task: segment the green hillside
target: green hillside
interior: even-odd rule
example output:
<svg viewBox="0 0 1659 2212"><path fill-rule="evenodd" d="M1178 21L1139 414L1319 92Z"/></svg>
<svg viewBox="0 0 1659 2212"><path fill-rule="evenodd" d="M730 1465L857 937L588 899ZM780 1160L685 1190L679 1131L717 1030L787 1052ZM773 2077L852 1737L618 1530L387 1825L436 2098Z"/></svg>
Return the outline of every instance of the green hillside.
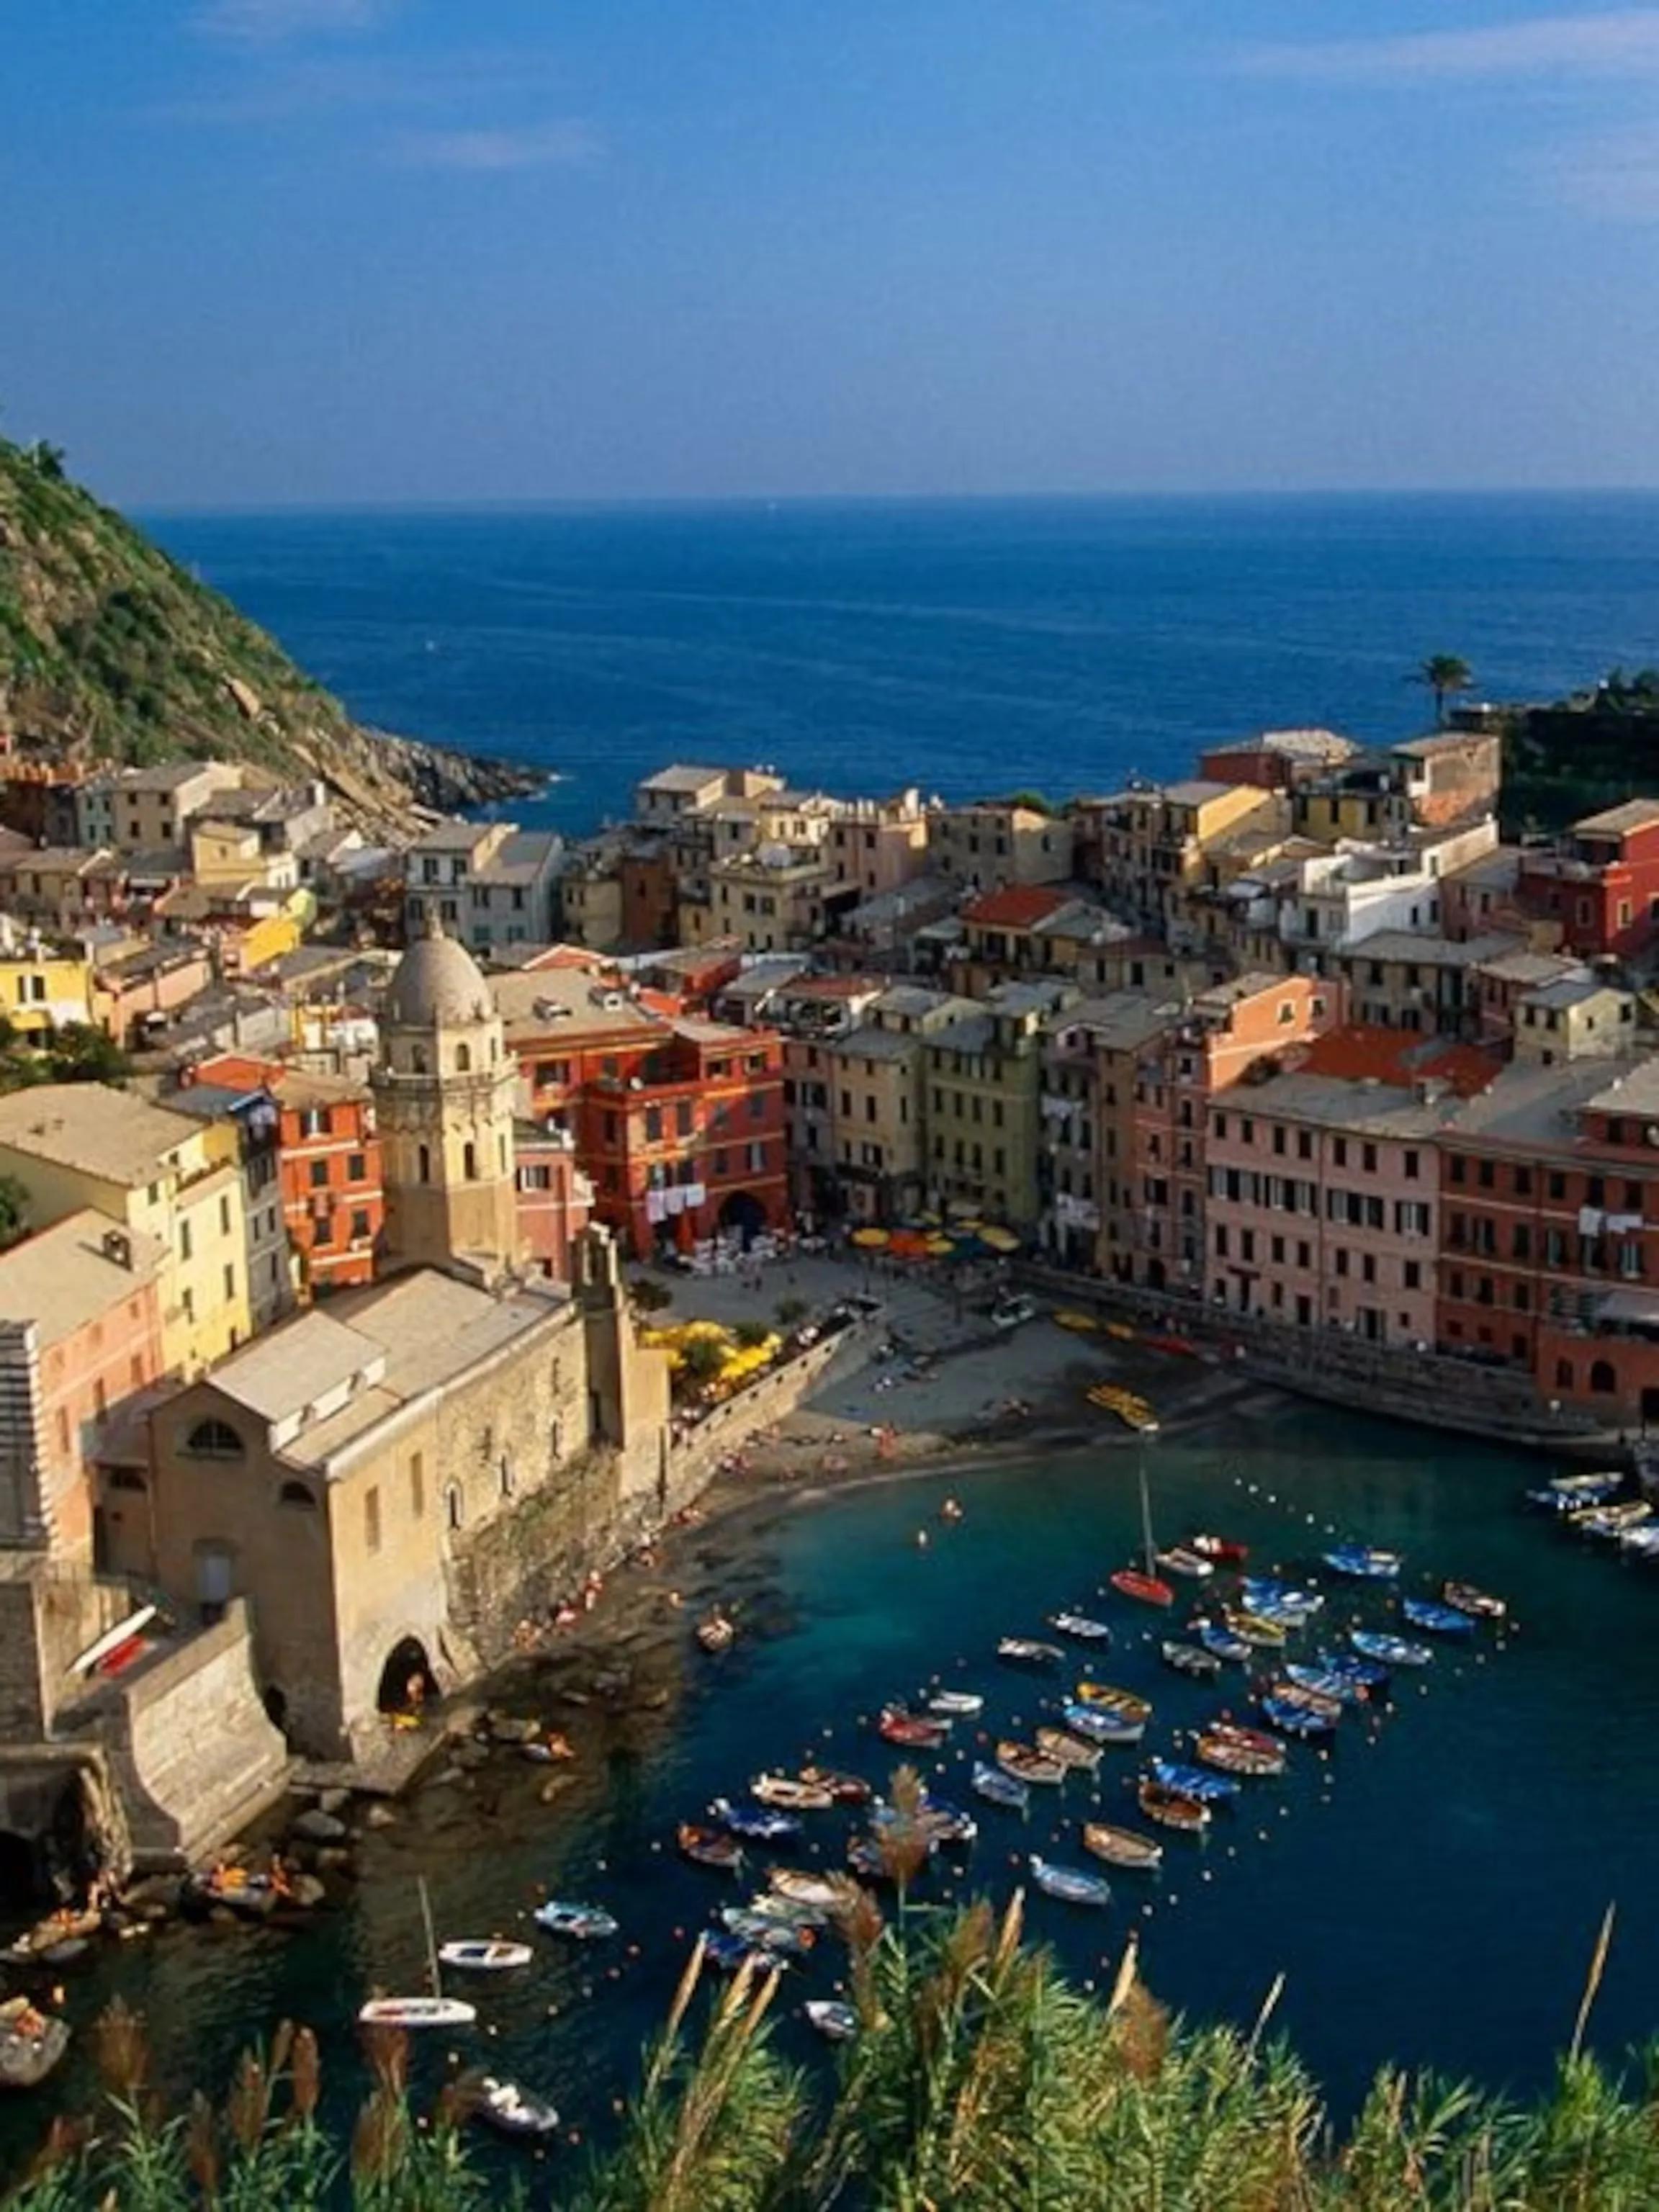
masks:
<svg viewBox="0 0 1659 2212"><path fill-rule="evenodd" d="M360 821L392 828L413 799L443 809L532 787L532 779L509 767L366 731L288 658L273 639L190 574L126 520L67 477L55 448L0 442L0 731L22 746L84 759L145 764L182 757L212 757L254 763L278 779L321 775Z"/></svg>

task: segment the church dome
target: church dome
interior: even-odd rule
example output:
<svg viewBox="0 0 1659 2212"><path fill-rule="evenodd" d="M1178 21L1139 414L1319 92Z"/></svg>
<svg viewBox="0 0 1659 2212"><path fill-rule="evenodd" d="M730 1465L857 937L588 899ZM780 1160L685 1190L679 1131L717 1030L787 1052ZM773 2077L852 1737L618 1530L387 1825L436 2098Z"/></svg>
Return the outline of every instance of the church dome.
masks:
<svg viewBox="0 0 1659 2212"><path fill-rule="evenodd" d="M387 993L385 1012L388 1023L404 1027L452 1027L488 1020L494 1012L490 992L475 960L458 940L434 930L410 945L394 970Z"/></svg>

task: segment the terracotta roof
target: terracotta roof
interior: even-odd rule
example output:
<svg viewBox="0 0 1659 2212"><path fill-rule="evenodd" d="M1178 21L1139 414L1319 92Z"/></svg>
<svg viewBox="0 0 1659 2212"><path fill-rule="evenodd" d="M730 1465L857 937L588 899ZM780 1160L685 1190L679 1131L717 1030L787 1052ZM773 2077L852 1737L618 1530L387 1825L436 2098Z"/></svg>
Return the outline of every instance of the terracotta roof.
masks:
<svg viewBox="0 0 1659 2212"><path fill-rule="evenodd" d="M1068 903L1068 895L1052 887L1036 886L1011 886L986 895L963 908L963 919L969 923L997 927L1029 928Z"/></svg>
<svg viewBox="0 0 1659 2212"><path fill-rule="evenodd" d="M1407 1089L1417 1081L1429 1077L1445 1082L1460 1097L1469 1097L1486 1089L1500 1071L1501 1062L1493 1055L1470 1046L1405 1030L1364 1024L1351 1024L1312 1041L1295 1060L1297 1073L1350 1079L1372 1079L1378 1083Z"/></svg>

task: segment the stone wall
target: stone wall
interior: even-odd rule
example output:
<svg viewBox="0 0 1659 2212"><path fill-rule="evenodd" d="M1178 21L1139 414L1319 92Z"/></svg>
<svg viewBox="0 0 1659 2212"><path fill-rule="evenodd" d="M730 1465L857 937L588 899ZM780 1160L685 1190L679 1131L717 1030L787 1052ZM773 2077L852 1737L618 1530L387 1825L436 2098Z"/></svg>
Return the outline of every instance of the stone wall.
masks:
<svg viewBox="0 0 1659 2212"><path fill-rule="evenodd" d="M52 1732L58 1701L71 1687L68 1672L74 1659L134 1608L125 1583L94 1577L82 1569L21 1553L0 1555L0 1743L15 1746L42 1739Z"/></svg>

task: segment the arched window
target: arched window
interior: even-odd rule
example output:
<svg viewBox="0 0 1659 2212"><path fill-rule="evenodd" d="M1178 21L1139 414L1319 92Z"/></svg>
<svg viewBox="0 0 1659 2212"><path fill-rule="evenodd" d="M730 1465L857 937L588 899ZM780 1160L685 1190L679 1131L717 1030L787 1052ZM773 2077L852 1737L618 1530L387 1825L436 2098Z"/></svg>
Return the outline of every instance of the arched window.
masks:
<svg viewBox="0 0 1659 2212"><path fill-rule="evenodd" d="M421 1144L417 1152L417 1167L418 1179L422 1184L430 1182L430 1153L428 1146Z"/></svg>
<svg viewBox="0 0 1659 2212"><path fill-rule="evenodd" d="M471 1057L470 1047L465 1042L457 1043L455 1050L455 1068L457 1073L467 1073L471 1072Z"/></svg>
<svg viewBox="0 0 1659 2212"><path fill-rule="evenodd" d="M463 1524L464 1510L462 1493L459 1485L452 1483L445 1487L445 1510L447 1527L452 1531L459 1530Z"/></svg>
<svg viewBox="0 0 1659 2212"><path fill-rule="evenodd" d="M463 1153L464 1175L467 1181L477 1180L477 1149L474 1143L469 1139L464 1144Z"/></svg>
<svg viewBox="0 0 1659 2212"><path fill-rule="evenodd" d="M279 1503L287 1506L312 1510L316 1510L317 1501L314 1494L308 1486L302 1481L289 1480L282 1484L279 1492Z"/></svg>
<svg viewBox="0 0 1659 2212"><path fill-rule="evenodd" d="M240 1436L234 1427L223 1420L210 1418L197 1424L186 1438L185 1449L193 1455L217 1459L239 1459L243 1456L244 1446Z"/></svg>
<svg viewBox="0 0 1659 2212"><path fill-rule="evenodd" d="M1592 1364L1589 1376L1589 1387L1594 1393L1612 1394L1617 1389L1617 1381L1614 1369L1612 1364L1605 1360L1597 1360Z"/></svg>

